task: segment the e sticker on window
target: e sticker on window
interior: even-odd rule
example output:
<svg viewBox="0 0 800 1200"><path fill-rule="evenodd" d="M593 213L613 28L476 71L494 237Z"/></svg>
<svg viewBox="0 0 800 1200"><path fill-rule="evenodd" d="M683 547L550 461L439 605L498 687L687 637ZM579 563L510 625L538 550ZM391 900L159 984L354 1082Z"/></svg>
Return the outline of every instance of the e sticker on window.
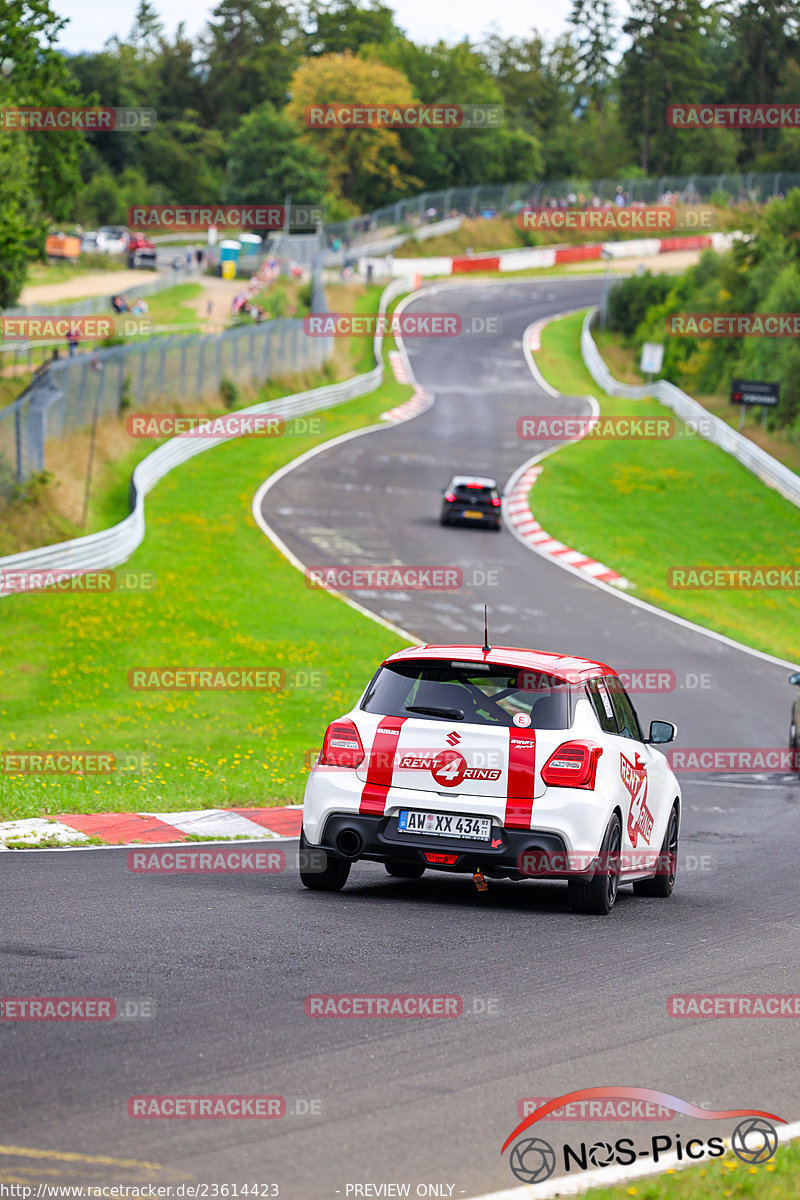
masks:
<svg viewBox="0 0 800 1200"><path fill-rule="evenodd" d="M613 718L613 711L606 687L605 683L601 678L597 682L598 695L599 693L607 718Z"/></svg>
<svg viewBox="0 0 800 1200"><path fill-rule="evenodd" d="M531 723L531 718L529 714L522 712L518 712L513 715L513 722L516 727L528 727Z"/></svg>

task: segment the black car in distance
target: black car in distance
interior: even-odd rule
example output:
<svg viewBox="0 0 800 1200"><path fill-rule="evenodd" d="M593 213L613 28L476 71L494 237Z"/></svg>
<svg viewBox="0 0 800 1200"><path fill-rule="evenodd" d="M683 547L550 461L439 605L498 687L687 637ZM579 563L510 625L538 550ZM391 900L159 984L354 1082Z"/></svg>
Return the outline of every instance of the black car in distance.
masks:
<svg viewBox="0 0 800 1200"><path fill-rule="evenodd" d="M475 476L454 476L449 485L444 491L440 521L441 525L461 524L487 526L498 531L502 526L501 510L502 501L495 479Z"/></svg>

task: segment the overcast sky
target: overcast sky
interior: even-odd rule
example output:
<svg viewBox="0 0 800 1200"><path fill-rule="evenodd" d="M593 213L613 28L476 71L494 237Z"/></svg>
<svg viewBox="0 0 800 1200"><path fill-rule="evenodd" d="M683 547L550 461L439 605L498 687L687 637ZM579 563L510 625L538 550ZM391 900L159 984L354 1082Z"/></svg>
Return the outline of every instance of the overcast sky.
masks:
<svg viewBox="0 0 800 1200"><path fill-rule="evenodd" d="M550 36L564 31L571 0L457 0L385 0L395 13L397 23L414 41L426 43L438 40L457 41L466 36L477 42L494 22L502 36L524 36L533 28ZM98 50L110 36L126 36L131 27L139 0L118 0L105 6L97 0L53 0L53 7L58 14L69 19L59 44L69 51ZM202 28L217 0L207 6L196 0L152 0L171 36L179 22L184 21L188 32L194 34Z"/></svg>

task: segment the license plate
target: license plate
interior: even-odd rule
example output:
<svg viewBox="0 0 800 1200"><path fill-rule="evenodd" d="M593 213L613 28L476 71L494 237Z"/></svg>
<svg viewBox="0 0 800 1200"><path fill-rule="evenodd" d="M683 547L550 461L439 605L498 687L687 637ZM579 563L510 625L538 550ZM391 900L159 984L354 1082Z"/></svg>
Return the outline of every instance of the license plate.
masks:
<svg viewBox="0 0 800 1200"><path fill-rule="evenodd" d="M482 512L474 510L465 510L463 514L464 518L481 519L483 515Z"/></svg>
<svg viewBox="0 0 800 1200"><path fill-rule="evenodd" d="M490 818L468 816L456 814L446 814L408 810L401 810L398 820L398 833L454 838L459 839L488 841L491 836L492 823Z"/></svg>

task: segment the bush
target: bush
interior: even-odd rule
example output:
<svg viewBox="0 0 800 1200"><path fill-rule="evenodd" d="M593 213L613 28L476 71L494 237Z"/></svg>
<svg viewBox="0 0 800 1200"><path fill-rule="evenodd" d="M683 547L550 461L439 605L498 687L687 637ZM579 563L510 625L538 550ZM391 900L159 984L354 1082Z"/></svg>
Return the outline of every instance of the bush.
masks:
<svg viewBox="0 0 800 1200"><path fill-rule="evenodd" d="M132 406L132 381L130 375L124 375L120 386L118 404L118 414L120 415L127 411Z"/></svg>
<svg viewBox="0 0 800 1200"><path fill-rule="evenodd" d="M633 276L614 285L609 293L607 320L608 328L622 334L626 337L632 337L636 329L646 317L650 308L664 302L674 282L669 276L653 275L648 270L641 275Z"/></svg>
<svg viewBox="0 0 800 1200"><path fill-rule="evenodd" d="M224 377L220 383L220 394L226 409L230 410L234 408L239 398L239 389L235 382L228 377Z"/></svg>

